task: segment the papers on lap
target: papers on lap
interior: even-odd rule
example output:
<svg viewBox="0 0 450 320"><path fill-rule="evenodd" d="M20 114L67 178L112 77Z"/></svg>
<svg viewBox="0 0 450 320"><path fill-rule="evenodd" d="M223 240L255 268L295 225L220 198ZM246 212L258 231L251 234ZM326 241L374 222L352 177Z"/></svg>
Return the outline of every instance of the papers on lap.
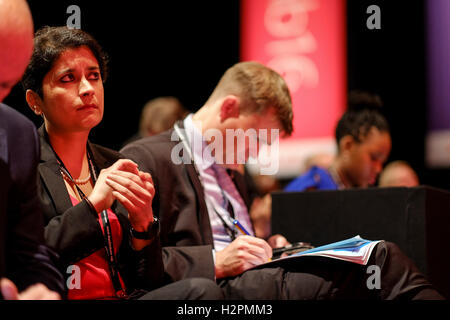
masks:
<svg viewBox="0 0 450 320"><path fill-rule="evenodd" d="M297 256L320 256L343 260L359 264L366 265L369 259L374 247L383 240L373 241L368 240L361 238L359 235L352 238L308 250L302 252L296 253L282 259L292 258Z"/></svg>
<svg viewBox="0 0 450 320"><path fill-rule="evenodd" d="M306 256L319 256L342 260L362 265L366 265L375 246L384 240L372 241L361 238L359 235L352 238L322 246L289 255L269 262L255 267L268 266L274 264L281 260L296 259Z"/></svg>

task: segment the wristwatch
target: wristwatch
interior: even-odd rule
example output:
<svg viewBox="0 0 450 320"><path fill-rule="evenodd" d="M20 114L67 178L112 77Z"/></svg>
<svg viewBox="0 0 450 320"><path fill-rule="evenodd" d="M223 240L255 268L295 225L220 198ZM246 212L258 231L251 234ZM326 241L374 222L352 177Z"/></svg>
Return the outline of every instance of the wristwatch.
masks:
<svg viewBox="0 0 450 320"><path fill-rule="evenodd" d="M154 219L152 223L149 227L147 231L141 232L134 230L131 225L130 227L130 233L132 237L137 239L144 240L150 240L152 239L159 234L159 220L158 218L154 216L153 219Z"/></svg>

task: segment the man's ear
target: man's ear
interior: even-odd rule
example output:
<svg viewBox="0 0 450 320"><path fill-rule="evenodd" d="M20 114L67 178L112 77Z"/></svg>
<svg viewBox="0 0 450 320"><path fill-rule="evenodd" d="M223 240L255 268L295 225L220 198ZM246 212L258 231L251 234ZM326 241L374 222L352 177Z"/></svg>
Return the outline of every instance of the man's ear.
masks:
<svg viewBox="0 0 450 320"><path fill-rule="evenodd" d="M43 112L41 108L42 104L42 100L38 94L32 90L30 89L29 88L26 92L26 100L29 106L35 114L40 116Z"/></svg>
<svg viewBox="0 0 450 320"><path fill-rule="evenodd" d="M223 123L226 119L231 118L238 118L240 113L240 100L237 96L231 95L227 95L223 100L221 104L220 111L220 119Z"/></svg>

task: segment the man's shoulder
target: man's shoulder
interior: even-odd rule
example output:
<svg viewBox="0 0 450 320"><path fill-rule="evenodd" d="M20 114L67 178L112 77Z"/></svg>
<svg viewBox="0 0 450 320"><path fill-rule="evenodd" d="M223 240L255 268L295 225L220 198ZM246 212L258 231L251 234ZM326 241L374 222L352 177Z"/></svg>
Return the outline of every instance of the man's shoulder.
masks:
<svg viewBox="0 0 450 320"><path fill-rule="evenodd" d="M30 176L37 165L39 158L39 142L36 128L33 122L17 111L4 104L0 104L0 159L8 164L12 179L20 185L26 184L30 182Z"/></svg>
<svg viewBox="0 0 450 320"><path fill-rule="evenodd" d="M183 143L178 140L171 140L174 130L170 130L154 136L142 138L127 145L119 151L124 157L133 161L138 164L140 170L148 172L152 175L155 185L172 177L180 175L180 170L184 171L184 163L180 155L182 149L178 145Z"/></svg>
<svg viewBox="0 0 450 320"><path fill-rule="evenodd" d="M14 109L0 102L0 127L5 128L9 130L17 130L36 129L32 121L22 114ZM14 132L18 134L20 132Z"/></svg>
<svg viewBox="0 0 450 320"><path fill-rule="evenodd" d="M137 149L151 151L155 150L156 151L162 151L166 149L170 149L173 147L171 142L176 143L179 141L174 141L170 138L172 138L173 129L164 132L157 135L142 138L134 141L124 146L120 151L121 153L126 154L133 150Z"/></svg>
<svg viewBox="0 0 450 320"><path fill-rule="evenodd" d="M179 136L173 135L175 140L172 139L173 128L157 135L148 137L142 138L127 145L120 150L120 153L124 155L125 157L134 161L140 165L144 164L151 167L169 166L170 163L173 163L172 159L172 155L174 148L180 141L175 139Z"/></svg>

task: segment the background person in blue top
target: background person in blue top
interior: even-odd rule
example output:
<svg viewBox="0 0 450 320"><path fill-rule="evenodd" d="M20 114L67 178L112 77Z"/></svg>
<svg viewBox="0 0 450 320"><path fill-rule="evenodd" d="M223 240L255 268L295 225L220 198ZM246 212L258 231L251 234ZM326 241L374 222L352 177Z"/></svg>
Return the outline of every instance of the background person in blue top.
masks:
<svg viewBox="0 0 450 320"><path fill-rule="evenodd" d="M285 187L285 191L324 190L330 190L357 187L367 187L374 184L388 157L391 149L391 140L389 128L387 121L380 111L382 104L381 100L378 96L359 91L352 91L349 96L349 108L340 119L336 128L336 140L338 148L336 157L328 169L313 166L310 170L295 179Z"/></svg>

